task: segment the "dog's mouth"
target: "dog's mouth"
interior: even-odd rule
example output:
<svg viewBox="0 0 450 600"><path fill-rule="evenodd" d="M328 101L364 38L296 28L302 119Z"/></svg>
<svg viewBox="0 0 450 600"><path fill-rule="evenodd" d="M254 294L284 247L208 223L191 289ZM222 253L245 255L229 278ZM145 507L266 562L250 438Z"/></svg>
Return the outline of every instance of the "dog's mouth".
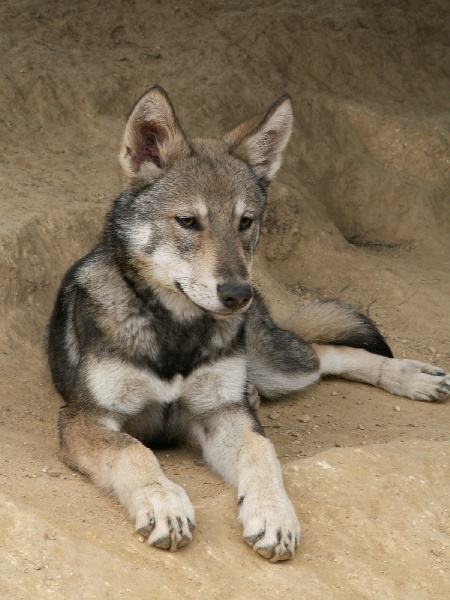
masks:
<svg viewBox="0 0 450 600"><path fill-rule="evenodd" d="M215 308L213 309L201 304L192 298L192 296L185 291L181 282L175 281L176 288L196 306L204 311L217 320L223 320L230 319L247 311L253 300L253 295L250 286L246 286L249 288L246 292L245 297L238 299L228 296L224 297L223 293L218 295L218 299L222 302L223 306L219 309Z"/></svg>
<svg viewBox="0 0 450 600"><path fill-rule="evenodd" d="M249 302L249 304L243 308L236 310L228 312L223 312L207 311L212 317L218 320L226 320L242 314L245 313L250 306L251 302Z"/></svg>

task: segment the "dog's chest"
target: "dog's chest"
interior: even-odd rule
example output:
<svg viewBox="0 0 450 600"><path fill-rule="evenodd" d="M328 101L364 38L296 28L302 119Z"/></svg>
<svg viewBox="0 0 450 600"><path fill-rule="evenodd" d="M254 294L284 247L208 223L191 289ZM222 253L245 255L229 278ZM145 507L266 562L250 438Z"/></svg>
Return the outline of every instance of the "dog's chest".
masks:
<svg viewBox="0 0 450 600"><path fill-rule="evenodd" d="M234 354L243 350L244 344L243 324L239 322L232 324L224 324L207 317L199 318L187 323L175 320L170 314L160 315L150 313L145 325L141 320L130 319L122 331L126 341L127 350L132 362L136 365L147 369L163 381L169 382L178 376L185 378L203 364L213 363L220 359Z"/></svg>

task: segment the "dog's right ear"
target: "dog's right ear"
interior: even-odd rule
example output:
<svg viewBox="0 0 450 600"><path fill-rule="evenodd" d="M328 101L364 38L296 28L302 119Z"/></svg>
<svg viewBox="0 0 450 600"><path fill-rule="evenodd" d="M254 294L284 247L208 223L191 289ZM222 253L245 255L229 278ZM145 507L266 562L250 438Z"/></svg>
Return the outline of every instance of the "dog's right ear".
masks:
<svg viewBox="0 0 450 600"><path fill-rule="evenodd" d="M128 119L125 130L119 155L119 160L128 182L151 183L167 168L177 160L187 157L191 155L191 149L177 119L172 105L165 91L157 85L144 94L134 107Z"/></svg>

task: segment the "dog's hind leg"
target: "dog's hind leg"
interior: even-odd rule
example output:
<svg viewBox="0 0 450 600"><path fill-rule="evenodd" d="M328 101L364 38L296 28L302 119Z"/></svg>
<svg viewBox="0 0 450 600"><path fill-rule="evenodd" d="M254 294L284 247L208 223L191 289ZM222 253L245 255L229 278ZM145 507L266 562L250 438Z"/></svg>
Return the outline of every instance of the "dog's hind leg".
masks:
<svg viewBox="0 0 450 600"><path fill-rule="evenodd" d="M61 445L67 464L85 474L98 486L113 494L126 509L135 523L137 530L148 538L149 544L174 551L178 548L187 544L192 538L191 532L195 525L194 509L186 493L183 489L166 478L152 452L137 440L125 433L114 430L115 426L112 416L105 413L84 410L68 405L62 409L60 417L60 429Z"/></svg>
<svg viewBox="0 0 450 600"><path fill-rule="evenodd" d="M439 368L432 365L413 360L389 358L368 352L363 349L329 345L312 345L320 360L320 376L330 375L367 383L385 390L393 394L419 400L432 401L441 399L450 393L450 376Z"/></svg>
<svg viewBox="0 0 450 600"><path fill-rule="evenodd" d="M312 346L293 332L276 325L270 316L259 294L255 291L253 303L249 310L248 318L246 326L246 344L248 360L248 379L250 384L254 385L260 394L267 398L274 398L301 390L320 380L320 361Z"/></svg>
<svg viewBox="0 0 450 600"><path fill-rule="evenodd" d="M373 321L350 306L335 300L326 300L307 305L286 321L282 325L297 334L311 344L320 359L319 376L332 375L366 383L379 387L393 394L419 400L432 401L440 399L450 393L450 377L437 367L417 361L405 359L394 359L391 350Z"/></svg>
<svg viewBox="0 0 450 600"><path fill-rule="evenodd" d="M250 315L247 342L249 361L249 380L264 396L271 398L301 390L325 376L330 375L367 383L381 388L391 393L413 399L434 401L450 394L450 377L437 367L417 361L393 358L391 350L372 321L352 308L335 301L318 302L307 306L293 317L282 324L289 329L281 328L272 321L260 298L256 297L257 306Z"/></svg>

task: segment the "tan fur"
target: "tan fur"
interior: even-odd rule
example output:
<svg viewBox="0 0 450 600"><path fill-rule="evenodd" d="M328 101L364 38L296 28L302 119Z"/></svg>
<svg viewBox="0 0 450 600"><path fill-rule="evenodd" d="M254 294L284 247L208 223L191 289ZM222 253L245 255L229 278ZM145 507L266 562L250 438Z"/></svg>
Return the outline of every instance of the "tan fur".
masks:
<svg viewBox="0 0 450 600"><path fill-rule="evenodd" d="M356 316L354 310L342 304L332 303L318 303L308 304L278 325L299 335L306 341L310 343L331 344L338 343L348 335L348 331L360 330L364 334L366 326L369 332L369 326L364 324Z"/></svg>
<svg viewBox="0 0 450 600"><path fill-rule="evenodd" d="M250 119L239 125L225 135L223 139L227 147L231 149L235 147L248 135L255 130L260 122L260 117L254 117Z"/></svg>
<svg viewBox="0 0 450 600"><path fill-rule="evenodd" d="M191 532L195 525L194 509L184 490L165 477L154 454L136 439L125 433L111 430L111 423L102 424L102 415L82 412L75 413L68 407L63 409L60 420L62 447L66 462L88 476L98 486L114 494L135 522L136 529L148 537L149 544L174 551L188 543L192 537ZM180 520L179 514L188 516ZM166 524L170 523L168 534Z"/></svg>

